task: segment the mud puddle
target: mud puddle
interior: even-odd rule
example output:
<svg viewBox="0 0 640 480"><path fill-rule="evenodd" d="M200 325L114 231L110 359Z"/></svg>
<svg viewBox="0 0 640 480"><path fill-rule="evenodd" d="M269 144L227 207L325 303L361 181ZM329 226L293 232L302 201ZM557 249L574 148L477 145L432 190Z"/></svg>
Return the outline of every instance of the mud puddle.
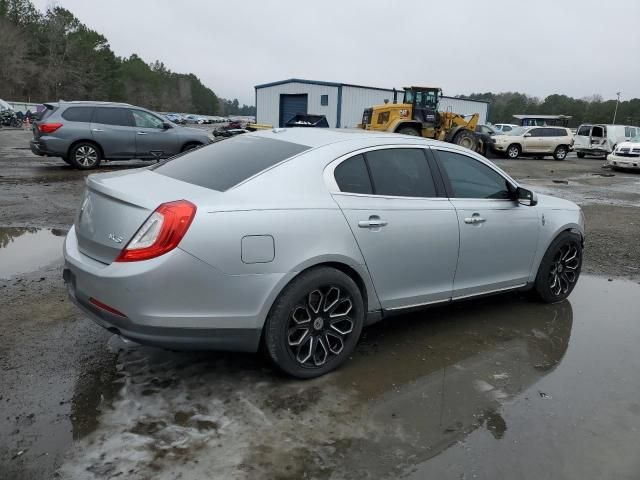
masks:
<svg viewBox="0 0 640 480"><path fill-rule="evenodd" d="M20 274L32 272L49 265L62 257L62 247L67 231L59 229L44 229L29 227L0 227L0 279L6 279Z"/></svg>
<svg viewBox="0 0 640 480"><path fill-rule="evenodd" d="M110 339L110 348L118 350L117 370L122 387L111 403L104 406L95 431L77 442L60 471L62 478L91 479L122 475L130 479L155 478L405 478L637 478L640 462L635 452L640 424L639 379L640 285L636 283L583 276L569 300L557 305L540 305L518 295L495 297L392 319L368 329L353 358L339 371L319 379L304 382L291 380L272 371L259 357L250 355L174 353Z"/></svg>

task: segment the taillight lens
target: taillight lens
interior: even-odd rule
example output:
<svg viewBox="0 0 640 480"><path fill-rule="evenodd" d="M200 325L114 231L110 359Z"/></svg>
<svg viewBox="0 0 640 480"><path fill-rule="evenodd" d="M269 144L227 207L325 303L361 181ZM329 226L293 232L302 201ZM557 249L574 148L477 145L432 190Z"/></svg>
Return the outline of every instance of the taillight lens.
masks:
<svg viewBox="0 0 640 480"><path fill-rule="evenodd" d="M61 123L42 123L37 126L38 130L42 133L52 133L54 132L63 126L63 124Z"/></svg>
<svg viewBox="0 0 640 480"><path fill-rule="evenodd" d="M162 204L152 213L117 257L115 262L127 262L147 260L160 256L176 248L186 233L195 215L197 208L192 202L181 200Z"/></svg>

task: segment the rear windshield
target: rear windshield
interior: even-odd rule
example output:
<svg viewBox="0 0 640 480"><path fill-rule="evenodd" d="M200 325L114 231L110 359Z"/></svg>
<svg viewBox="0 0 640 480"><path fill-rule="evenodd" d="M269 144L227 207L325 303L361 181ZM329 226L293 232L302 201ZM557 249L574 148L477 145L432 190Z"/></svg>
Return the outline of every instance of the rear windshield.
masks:
<svg viewBox="0 0 640 480"><path fill-rule="evenodd" d="M247 135L240 135L235 137L217 142L172 159L151 168L157 173L179 180L218 191L225 191L258 173L284 160L312 148L308 146L274 139L255 137Z"/></svg>

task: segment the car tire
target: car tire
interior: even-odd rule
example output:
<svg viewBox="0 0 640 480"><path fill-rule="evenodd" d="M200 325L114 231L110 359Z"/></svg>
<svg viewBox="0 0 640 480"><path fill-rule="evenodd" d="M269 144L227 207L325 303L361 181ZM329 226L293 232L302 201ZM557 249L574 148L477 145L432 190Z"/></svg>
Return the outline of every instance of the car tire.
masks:
<svg viewBox="0 0 640 480"><path fill-rule="evenodd" d="M562 301L568 297L577 283L580 274L582 263L582 237L576 233L567 231L560 234L551 244L547 250L540 264L536 277L534 288L535 297L546 303L554 303Z"/></svg>
<svg viewBox="0 0 640 480"><path fill-rule="evenodd" d="M568 153L568 149L567 147L563 145L559 145L555 150L553 154L554 159L559 161L567 159L566 158Z"/></svg>
<svg viewBox="0 0 640 480"><path fill-rule="evenodd" d="M507 147L505 153L508 159L516 159L520 156L521 152L521 149L519 145L515 144L512 144Z"/></svg>
<svg viewBox="0 0 640 480"><path fill-rule="evenodd" d="M577 157L581 159L585 158L586 154L582 152L577 152Z"/></svg>
<svg viewBox="0 0 640 480"><path fill-rule="evenodd" d="M303 379L318 377L338 367L351 355L359 339L364 323L365 309L362 295L358 286L348 275L336 269L328 267L318 267L304 272L294 279L281 293L276 300L267 318L264 331L264 342L270 358L280 370L292 376Z"/></svg>
<svg viewBox="0 0 640 480"><path fill-rule="evenodd" d="M399 134L414 136L420 136L420 133L415 128L411 127L404 127L397 131L398 135Z"/></svg>
<svg viewBox="0 0 640 480"><path fill-rule="evenodd" d="M91 142L80 142L72 147L69 153L68 161L73 167L82 170L96 169L100 164L102 158L100 150L97 145Z"/></svg>
<svg viewBox="0 0 640 480"><path fill-rule="evenodd" d="M67 164L70 165L72 165L72 164L68 157L66 156L64 156L60 158Z"/></svg>
<svg viewBox="0 0 640 480"><path fill-rule="evenodd" d="M182 147L181 152L185 152L199 147L203 145L200 143L195 142L191 142L186 144Z"/></svg>

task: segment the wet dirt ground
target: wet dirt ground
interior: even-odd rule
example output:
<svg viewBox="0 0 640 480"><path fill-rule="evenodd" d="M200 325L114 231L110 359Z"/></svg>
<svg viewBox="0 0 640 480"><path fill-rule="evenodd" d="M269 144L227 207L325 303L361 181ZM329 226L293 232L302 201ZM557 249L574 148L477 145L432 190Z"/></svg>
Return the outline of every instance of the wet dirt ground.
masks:
<svg viewBox="0 0 640 480"><path fill-rule="evenodd" d="M86 174L72 170L59 160L36 157L26 150L29 132L0 130L0 479L87 478L169 479L230 478L246 479L515 478L639 478L640 466L637 450L640 429L640 352L637 347L640 340L640 175L601 170L602 159L495 161L516 178L540 191L572 199L584 206L588 235L584 274L568 301L553 306L537 304L516 293L393 318L368 329L352 358L341 370L314 381L298 382L279 375L258 355L170 352L125 342L84 319L67 300L60 276L60 243L75 214ZM104 171L141 165L120 162L106 165Z"/></svg>

